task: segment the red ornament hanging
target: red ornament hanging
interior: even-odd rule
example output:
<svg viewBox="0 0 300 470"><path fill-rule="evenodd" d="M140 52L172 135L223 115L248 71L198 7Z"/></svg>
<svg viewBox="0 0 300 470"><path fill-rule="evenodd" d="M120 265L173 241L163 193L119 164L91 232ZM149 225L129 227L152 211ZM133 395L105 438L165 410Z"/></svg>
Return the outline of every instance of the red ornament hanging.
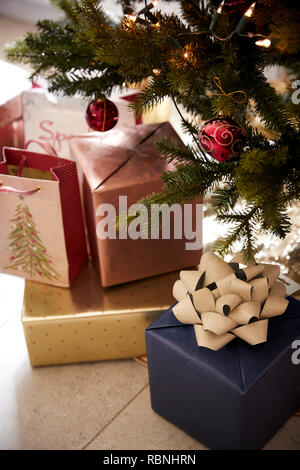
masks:
<svg viewBox="0 0 300 470"><path fill-rule="evenodd" d="M243 150L245 143L246 135L245 131L241 125L229 117L215 117L206 122L200 129L198 136L201 149L220 162L223 162L238 154Z"/></svg>
<svg viewBox="0 0 300 470"><path fill-rule="evenodd" d="M90 103L87 108L85 117L88 124L93 130L103 132L107 131L113 128L117 124L119 117L119 113L117 108L115 104L110 100L100 98L102 99L95 100Z"/></svg>

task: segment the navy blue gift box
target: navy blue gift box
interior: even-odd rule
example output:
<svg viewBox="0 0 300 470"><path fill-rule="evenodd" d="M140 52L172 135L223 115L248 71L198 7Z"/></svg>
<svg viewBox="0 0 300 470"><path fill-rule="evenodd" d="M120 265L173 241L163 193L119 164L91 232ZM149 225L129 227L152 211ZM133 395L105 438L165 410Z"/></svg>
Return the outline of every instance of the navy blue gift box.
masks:
<svg viewBox="0 0 300 470"><path fill-rule="evenodd" d="M295 341L300 339L300 302L290 297L290 302L284 315L269 319L268 342L253 347L237 338L217 352L197 346L193 326L181 324L175 317L170 308L162 316L146 329L146 339L152 407L157 413L212 449L260 449L294 412L300 405L300 367L292 359L297 353Z"/></svg>

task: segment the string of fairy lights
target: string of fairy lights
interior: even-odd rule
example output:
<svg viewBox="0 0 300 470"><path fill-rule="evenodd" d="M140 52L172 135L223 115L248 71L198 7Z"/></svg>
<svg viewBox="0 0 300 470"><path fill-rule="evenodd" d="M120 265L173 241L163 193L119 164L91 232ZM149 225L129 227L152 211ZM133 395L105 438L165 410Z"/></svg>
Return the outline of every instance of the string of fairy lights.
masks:
<svg viewBox="0 0 300 470"><path fill-rule="evenodd" d="M223 12L225 0L223 0L218 7L215 12L208 30L199 32L188 32L182 33L172 38L175 44L178 48L183 49L183 55L184 59L189 59L189 52L182 44L179 38L181 36L212 35L217 41L228 41L235 35L250 38L258 38L255 42L256 45L262 47L267 48L271 46L271 41L268 36L258 33L246 32L248 33L243 34L250 19L253 15L256 4L256 2L253 2L241 17L235 29L226 37L221 37L216 34L216 29ZM150 24L154 27L158 29L160 28L160 23L158 19L151 10L157 6L160 0L153 0L150 4L146 4L138 13L130 6L124 7L125 23L127 27L131 27L136 23L148 25ZM160 73L159 69L154 69L153 72L156 76ZM144 14L144 18L140 17Z"/></svg>

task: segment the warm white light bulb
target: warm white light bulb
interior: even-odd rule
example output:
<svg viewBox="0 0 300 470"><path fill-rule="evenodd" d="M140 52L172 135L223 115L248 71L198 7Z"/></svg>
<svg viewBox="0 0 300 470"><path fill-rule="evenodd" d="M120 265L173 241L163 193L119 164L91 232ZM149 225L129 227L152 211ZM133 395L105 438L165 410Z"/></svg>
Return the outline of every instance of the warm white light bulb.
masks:
<svg viewBox="0 0 300 470"><path fill-rule="evenodd" d="M127 15L127 19L132 20L130 21L135 22L137 20L137 16L133 15Z"/></svg>
<svg viewBox="0 0 300 470"><path fill-rule="evenodd" d="M267 38L262 40L258 40L254 43L258 46L267 48L271 46L271 40Z"/></svg>
<svg viewBox="0 0 300 470"><path fill-rule="evenodd" d="M224 7L225 0L223 0L219 6L217 10L217 13L220 14L222 13L223 5Z"/></svg>
<svg viewBox="0 0 300 470"><path fill-rule="evenodd" d="M152 3L154 7L158 5L157 4L159 3L159 0L153 0Z"/></svg>
<svg viewBox="0 0 300 470"><path fill-rule="evenodd" d="M252 17L256 3L255 1L254 3L252 3L248 10L245 12L244 16L249 17L249 18Z"/></svg>

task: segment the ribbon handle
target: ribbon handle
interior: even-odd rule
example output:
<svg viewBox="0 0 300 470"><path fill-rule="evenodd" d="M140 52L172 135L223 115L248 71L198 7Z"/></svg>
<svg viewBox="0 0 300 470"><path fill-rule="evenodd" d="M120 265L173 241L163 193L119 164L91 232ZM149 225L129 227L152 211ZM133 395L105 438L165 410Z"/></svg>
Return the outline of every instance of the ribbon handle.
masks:
<svg viewBox="0 0 300 470"><path fill-rule="evenodd" d="M38 145L49 154L57 157L57 153L55 149L50 143L38 141L39 140L29 139L25 144L24 149L27 150L30 144L34 143ZM22 176L23 170L26 164L26 155L23 155L19 165L18 171L17 172L17 176L20 177ZM13 191L3 191L3 190L0 192L15 192ZM12 189L14 188L9 188Z"/></svg>
<svg viewBox="0 0 300 470"><path fill-rule="evenodd" d="M3 186L3 185L0 181L0 193L11 193L16 194L22 196L30 196L35 194L40 191L41 191L41 187L39 186L32 190L19 190L15 188L8 186Z"/></svg>

